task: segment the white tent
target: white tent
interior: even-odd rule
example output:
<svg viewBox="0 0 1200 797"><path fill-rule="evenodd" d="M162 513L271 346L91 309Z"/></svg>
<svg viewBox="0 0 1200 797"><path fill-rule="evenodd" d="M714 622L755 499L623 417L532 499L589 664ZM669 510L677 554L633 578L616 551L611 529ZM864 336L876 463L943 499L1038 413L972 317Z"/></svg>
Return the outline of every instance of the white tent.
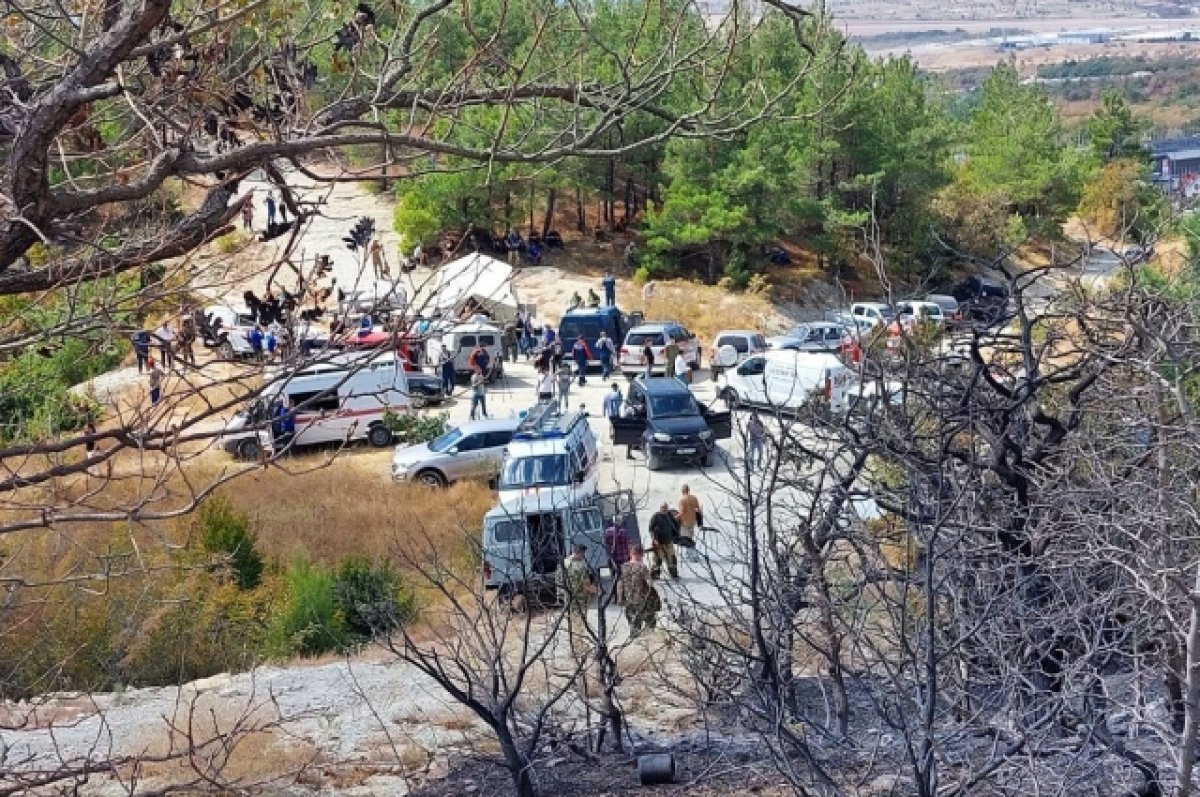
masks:
<svg viewBox="0 0 1200 797"><path fill-rule="evenodd" d="M513 283L514 269L504 262L476 252L443 265L436 273L433 300L433 307L444 314L457 315L467 306L471 305L488 313L493 321L502 323L517 318L518 302Z"/></svg>

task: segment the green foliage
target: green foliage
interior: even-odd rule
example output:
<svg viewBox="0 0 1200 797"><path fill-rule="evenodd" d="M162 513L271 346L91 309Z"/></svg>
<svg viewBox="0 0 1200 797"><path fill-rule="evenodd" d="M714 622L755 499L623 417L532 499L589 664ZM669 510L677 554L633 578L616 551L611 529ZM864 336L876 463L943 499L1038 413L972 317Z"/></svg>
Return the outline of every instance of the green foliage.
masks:
<svg viewBox="0 0 1200 797"><path fill-rule="evenodd" d="M1147 181L1149 167L1144 160L1120 159L1104 164L1084 186L1079 206L1079 214L1104 236L1140 240L1157 229L1169 214L1169 208L1164 195Z"/></svg>
<svg viewBox="0 0 1200 797"><path fill-rule="evenodd" d="M411 413L398 414L389 410L384 415L383 422L399 439L411 443L418 443L427 442L445 433L448 428L448 413L440 413L435 415Z"/></svg>
<svg viewBox="0 0 1200 797"><path fill-rule="evenodd" d="M333 593L335 606L343 618L346 630L360 640L367 640L417 619L417 611L414 596L403 589L400 577L386 562L375 564L362 557L349 557L342 562L334 576Z"/></svg>
<svg viewBox="0 0 1200 797"><path fill-rule="evenodd" d="M202 504L197 515L201 544L206 552L227 557L236 585L243 590L252 589L260 583L264 566L263 559L256 547L256 540L250 529L249 518L244 514L234 510L227 500L219 497L211 497Z"/></svg>
<svg viewBox="0 0 1200 797"><path fill-rule="evenodd" d="M215 243L218 253L225 255L229 255L242 251L246 246L250 240L250 236L242 230L234 230L217 239Z"/></svg>
<svg viewBox="0 0 1200 797"><path fill-rule="evenodd" d="M1144 161L1148 155L1140 140L1147 127L1145 121L1135 117L1129 105L1119 92L1110 89L1103 92L1101 107L1096 110L1088 120L1087 129L1094 156L1104 164L1119 159Z"/></svg>
<svg viewBox="0 0 1200 797"><path fill-rule="evenodd" d="M37 440L80 429L95 412L94 405L90 400L72 395L68 388L107 371L118 365L124 352L124 343L104 345L77 338L69 338L58 343L25 351L14 359L0 364L0 441Z"/></svg>
<svg viewBox="0 0 1200 797"><path fill-rule="evenodd" d="M413 190L408 190L400 198L394 210L394 230L402 236L404 246L411 249L418 243L424 245L433 242L442 227L442 220L434 203L423 194Z"/></svg>
<svg viewBox="0 0 1200 797"><path fill-rule="evenodd" d="M334 597L334 575L328 569L310 563L303 557L296 557L288 567L284 576L286 596L278 612L272 617L267 636L267 648L277 656L297 655L310 656L332 651L346 651L353 641Z"/></svg>

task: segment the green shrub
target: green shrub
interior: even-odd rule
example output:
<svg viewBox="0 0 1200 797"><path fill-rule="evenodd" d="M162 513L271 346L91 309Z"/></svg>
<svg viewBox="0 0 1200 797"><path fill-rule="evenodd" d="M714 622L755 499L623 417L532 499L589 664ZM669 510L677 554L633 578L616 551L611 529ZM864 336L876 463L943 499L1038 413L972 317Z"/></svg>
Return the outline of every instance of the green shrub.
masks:
<svg viewBox="0 0 1200 797"><path fill-rule="evenodd" d="M235 230L218 238L215 243L218 253L225 255L233 254L244 249L250 240L250 236L246 233L240 230Z"/></svg>
<svg viewBox="0 0 1200 797"><path fill-rule="evenodd" d="M333 590L335 604L342 617L347 631L362 640L370 639L379 634L413 621L418 613L411 593L403 589L400 577L387 562L375 564L362 557L349 557L342 562L334 577Z"/></svg>
<svg viewBox="0 0 1200 797"><path fill-rule="evenodd" d="M448 428L448 413L442 413L435 415L429 415L412 413L398 414L387 410L383 420L384 424L390 429L397 438L409 443L418 443L427 442L445 433Z"/></svg>
<svg viewBox="0 0 1200 797"><path fill-rule="evenodd" d="M260 583L263 570L263 559L256 547L256 540L249 527L249 517L235 510L224 498L208 498L200 508L197 518L202 546L206 552L227 557L236 583L241 590L252 589Z"/></svg>
<svg viewBox="0 0 1200 797"><path fill-rule="evenodd" d="M277 655L316 655L331 651L345 651L353 640L348 636L343 617L338 610L334 595L334 575L329 570L310 563L304 557L298 557L289 566L284 577L286 585L286 598L280 610L272 620L268 636L268 648Z"/></svg>

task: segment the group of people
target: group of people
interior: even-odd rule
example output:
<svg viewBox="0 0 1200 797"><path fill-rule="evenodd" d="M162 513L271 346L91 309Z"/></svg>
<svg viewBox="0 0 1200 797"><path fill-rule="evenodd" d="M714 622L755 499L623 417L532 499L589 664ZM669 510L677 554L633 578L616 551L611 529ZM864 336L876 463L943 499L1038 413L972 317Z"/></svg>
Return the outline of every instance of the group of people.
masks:
<svg viewBox="0 0 1200 797"><path fill-rule="evenodd" d="M654 582L661 578L664 566L670 579L679 579L677 547L694 552L698 531L704 522L700 500L684 484L676 509L664 502L650 519L651 563L645 561L646 549L637 541L631 541L620 517L614 517L604 531L603 539L610 569L616 579L615 601L623 606L633 637L655 627L662 602ZM593 597L597 592L597 575L587 560L587 545L575 544L572 554L562 562L561 581L567 596L568 615L572 626L583 622Z"/></svg>
<svg viewBox="0 0 1200 797"><path fill-rule="evenodd" d="M285 202L277 200L273 191L268 191L264 201L267 217L267 232L277 225L287 223L287 206ZM254 191L251 191L242 204L241 213L244 231L253 231L255 207L254 196Z"/></svg>
<svg viewBox="0 0 1200 797"><path fill-rule="evenodd" d="M202 320L200 312L194 308L185 305L177 316L165 319L152 331L140 330L133 333L130 338L139 374L146 374L149 394L152 405L158 404L162 397L163 381L167 372L183 366L198 367L194 348ZM156 349L159 355L156 359L153 354Z"/></svg>
<svg viewBox="0 0 1200 797"><path fill-rule="evenodd" d="M667 336L662 349L664 375L668 378L679 378L689 385L692 381L692 369L678 343L672 338ZM641 354L641 363L644 369L644 376L649 379L656 364L655 344L653 338L647 338L643 344Z"/></svg>

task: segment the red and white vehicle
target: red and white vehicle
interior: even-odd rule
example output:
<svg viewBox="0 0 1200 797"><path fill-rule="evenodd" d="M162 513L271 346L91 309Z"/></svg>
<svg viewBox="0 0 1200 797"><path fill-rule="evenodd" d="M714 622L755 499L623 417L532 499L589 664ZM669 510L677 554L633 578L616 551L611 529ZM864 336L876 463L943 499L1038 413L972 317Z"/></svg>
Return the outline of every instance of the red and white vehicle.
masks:
<svg viewBox="0 0 1200 797"><path fill-rule="evenodd" d="M411 410L406 374L392 353L371 352L338 355L301 367L293 373L267 371L268 385L259 396L229 421L221 437L222 447L229 453L244 459L256 459L262 451L272 452L280 445L297 446L365 440L377 448L393 443L393 435L383 422L385 412L401 413Z"/></svg>
<svg viewBox="0 0 1200 797"><path fill-rule="evenodd" d="M629 330L620 349L619 360L622 371L630 378L644 372L643 351L646 341L650 342L654 358L652 373L665 373L665 348L667 338L672 339L678 346L686 362L694 369L700 368L701 358L701 347L697 338L678 322L645 322Z"/></svg>

